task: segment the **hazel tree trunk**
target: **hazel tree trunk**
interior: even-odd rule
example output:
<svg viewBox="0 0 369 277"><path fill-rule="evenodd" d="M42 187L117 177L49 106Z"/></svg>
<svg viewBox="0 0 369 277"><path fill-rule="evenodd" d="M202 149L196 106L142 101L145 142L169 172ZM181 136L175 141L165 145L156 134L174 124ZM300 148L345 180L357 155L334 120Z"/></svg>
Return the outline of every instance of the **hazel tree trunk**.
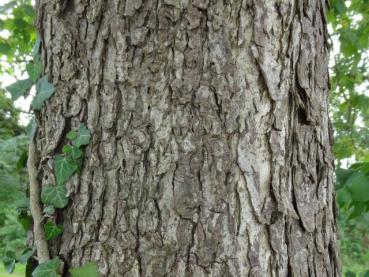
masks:
<svg viewBox="0 0 369 277"><path fill-rule="evenodd" d="M325 14L327 7L326 0L39 0L37 4L38 19L37 24L42 40L41 54L46 72L58 90L38 115L37 149L43 161L59 153L66 142L66 133L84 121L92 134L91 144L86 148L82 173L73 177L67 184L71 199L68 208L58 212L57 222L65 224L62 236L49 242L51 254L64 260L66 268L79 266L95 260L102 276L318 276L340 276L338 254L331 129L328 113L328 50ZM42 165L42 185L47 184L52 176L50 166L46 163Z"/></svg>

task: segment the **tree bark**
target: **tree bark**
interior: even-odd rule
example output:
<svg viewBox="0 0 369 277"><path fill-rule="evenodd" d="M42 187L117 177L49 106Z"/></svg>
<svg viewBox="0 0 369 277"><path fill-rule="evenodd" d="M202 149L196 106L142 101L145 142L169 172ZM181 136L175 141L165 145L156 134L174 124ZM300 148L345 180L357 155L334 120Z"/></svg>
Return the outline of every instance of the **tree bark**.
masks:
<svg viewBox="0 0 369 277"><path fill-rule="evenodd" d="M36 138L41 160L50 159L61 151L67 132L85 122L93 135L86 152L82 173L73 177L67 184L71 199L69 206L58 213L58 222L63 223L65 230L61 237L48 243L51 254L63 258L66 268L82 265L89 261L96 261L103 276L340 276L338 254L331 129L328 113L328 52L325 13L327 5L325 0L39 0L37 4L38 18L37 23L42 41L41 55L46 71L57 90L37 117L39 128ZM48 184L54 175L46 162L42 167L42 185Z"/></svg>

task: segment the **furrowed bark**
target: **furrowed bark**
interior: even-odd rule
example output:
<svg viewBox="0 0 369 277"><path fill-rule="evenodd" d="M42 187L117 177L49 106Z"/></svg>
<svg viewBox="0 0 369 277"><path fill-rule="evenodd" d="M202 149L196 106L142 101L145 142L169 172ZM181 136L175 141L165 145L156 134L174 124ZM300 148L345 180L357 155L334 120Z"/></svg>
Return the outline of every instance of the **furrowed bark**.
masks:
<svg viewBox="0 0 369 277"><path fill-rule="evenodd" d="M93 135L87 150L81 176L74 176L67 184L71 197L71 204L60 213L58 220L64 224L65 230L61 238L50 242L51 255L60 255L68 267L79 266L91 260L96 261L103 276L340 276L338 254L333 177L332 137L328 111L328 56L325 14L326 2L322 0L130 0L59 1L38 1L37 5L39 30L42 37L42 57L46 70L57 90L38 118L37 148L44 157L60 152L67 132L85 122ZM43 185L52 174L46 167L43 172Z"/></svg>

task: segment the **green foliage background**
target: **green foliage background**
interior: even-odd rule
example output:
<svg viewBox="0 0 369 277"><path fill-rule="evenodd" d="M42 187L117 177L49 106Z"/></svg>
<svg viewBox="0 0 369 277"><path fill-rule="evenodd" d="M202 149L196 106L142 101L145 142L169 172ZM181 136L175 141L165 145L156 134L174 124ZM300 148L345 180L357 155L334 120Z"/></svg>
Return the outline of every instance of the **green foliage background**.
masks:
<svg viewBox="0 0 369 277"><path fill-rule="evenodd" d="M19 120L21 111L15 107L3 85L1 85L0 94L0 257L3 257L6 251L13 250L18 256L26 246L26 233L25 229L29 228L30 223L27 195L27 188L28 180L25 166L28 145L27 128L21 125ZM4 78L9 74L13 76L20 76L25 69L25 65L30 58L30 54L36 37L35 29L33 23L35 14L30 0L18 0L16 1L7 1L0 9L0 74ZM18 276L20 270L24 272L24 268L20 267L15 274ZM0 273L3 277L5 273Z"/></svg>
<svg viewBox="0 0 369 277"><path fill-rule="evenodd" d="M328 15L332 49L331 84L331 116L335 129L335 141L334 150L336 158L337 174L337 200L340 210L339 219L341 254L345 276L369 276L369 113L369 0L331 0ZM27 143L26 128L19 123L20 112L10 99L10 94L3 89L0 89L0 257L9 249L19 253L25 244L26 233L23 227L27 227L27 217L29 212L27 205L27 176L25 166ZM32 58L31 51L36 39L36 33L33 25L34 13L30 0L8 1L0 8L0 74L10 74L14 76L21 76L26 70L26 65Z"/></svg>
<svg viewBox="0 0 369 277"><path fill-rule="evenodd" d="M0 255L2 256L6 250L14 249L17 253L24 247L25 241L25 232L17 218L22 213L27 212L26 188L27 178L26 171L21 163L18 164L20 158L25 153L28 139L25 135L25 128L21 127L18 122L19 116L19 111L15 109L13 104L9 98L5 96L4 90L0 90Z"/></svg>
<svg viewBox="0 0 369 277"><path fill-rule="evenodd" d="M369 0L354 0L350 1L340 0L330 0L331 8L328 15L331 31L332 42L334 50L332 54L333 64L331 71L331 115L335 130L335 141L334 148L337 170L337 201L340 209L339 220L341 251L341 257L344 271L346 276L369 276L369 146L369 50Z"/></svg>

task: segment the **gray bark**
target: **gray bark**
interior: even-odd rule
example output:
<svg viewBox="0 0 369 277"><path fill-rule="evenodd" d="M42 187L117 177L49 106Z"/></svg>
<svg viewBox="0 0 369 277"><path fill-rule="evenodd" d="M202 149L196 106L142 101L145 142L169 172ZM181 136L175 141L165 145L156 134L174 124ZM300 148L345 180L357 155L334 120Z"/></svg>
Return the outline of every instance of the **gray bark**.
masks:
<svg viewBox="0 0 369 277"><path fill-rule="evenodd" d="M57 221L64 224L65 230L61 237L48 243L52 255L59 255L68 267L78 266L92 260L97 262L102 276L340 276L339 267L333 177L332 137L328 111L328 73L327 36L325 16L326 2L321 0L41 0L37 4L39 29L42 39L42 57L46 72L58 90L38 116L37 148L43 160L60 152L66 142L65 133L85 122L92 133L92 140L86 151L83 171L67 183L72 201L65 210L59 212ZM46 162L41 173L43 186L54 177Z"/></svg>

